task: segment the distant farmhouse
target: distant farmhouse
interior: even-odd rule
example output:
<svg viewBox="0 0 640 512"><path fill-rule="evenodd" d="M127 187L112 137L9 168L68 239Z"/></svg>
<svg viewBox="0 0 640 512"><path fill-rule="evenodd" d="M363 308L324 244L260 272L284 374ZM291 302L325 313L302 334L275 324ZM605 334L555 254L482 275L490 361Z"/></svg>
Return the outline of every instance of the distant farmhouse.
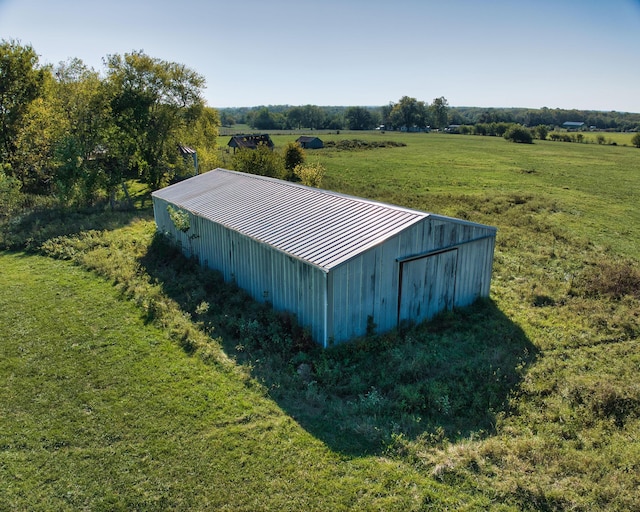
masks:
<svg viewBox="0 0 640 512"><path fill-rule="evenodd" d="M260 145L264 145L273 150L274 145L269 135L267 134L261 134L259 135L240 135L232 136L228 144L228 146L233 148L235 153L236 148L241 149L256 149Z"/></svg>
<svg viewBox="0 0 640 512"><path fill-rule="evenodd" d="M563 123L562 127L568 130L576 130L580 129L584 126L584 122L574 122L568 121Z"/></svg>
<svg viewBox="0 0 640 512"><path fill-rule="evenodd" d="M324 143L320 138L311 136L301 136L295 141L304 149L319 149L324 147Z"/></svg>

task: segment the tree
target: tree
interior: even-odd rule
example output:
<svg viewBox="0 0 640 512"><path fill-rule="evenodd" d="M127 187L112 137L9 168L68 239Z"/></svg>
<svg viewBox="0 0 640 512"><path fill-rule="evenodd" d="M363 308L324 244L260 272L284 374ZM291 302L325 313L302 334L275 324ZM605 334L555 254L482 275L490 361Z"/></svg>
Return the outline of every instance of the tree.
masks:
<svg viewBox="0 0 640 512"><path fill-rule="evenodd" d="M411 130L413 127L424 128L427 126L428 115L426 106L423 102L407 96L403 96L398 103L393 106L389 116L391 123L396 129L404 127Z"/></svg>
<svg viewBox="0 0 640 512"><path fill-rule="evenodd" d="M296 167L304 163L305 159L305 153L302 147L298 144L294 142L289 142L285 148L284 153L284 165L286 172L285 179L292 181L296 181L296 177L294 170Z"/></svg>
<svg viewBox="0 0 640 512"><path fill-rule="evenodd" d="M374 128L373 122L373 118L370 111L363 107L349 107L345 113L346 128L350 130L366 130Z"/></svg>
<svg viewBox="0 0 640 512"><path fill-rule="evenodd" d="M197 153L198 168L205 172L218 166L218 155L216 149L216 141L219 133L220 119L217 110L210 107L204 107L198 119L192 124L183 128L179 133L180 143L196 149Z"/></svg>
<svg viewBox="0 0 640 512"><path fill-rule="evenodd" d="M0 45L0 161L12 163L14 159L16 148L15 143L23 121L31 103L42 94L43 87L46 71L38 67L38 57L31 45L23 46L16 41L9 41L1 40Z"/></svg>
<svg viewBox="0 0 640 512"><path fill-rule="evenodd" d="M6 175L2 166L0 164L0 219L12 217L11 216L14 212L18 210L22 199L21 188L20 182L15 178Z"/></svg>
<svg viewBox="0 0 640 512"><path fill-rule="evenodd" d="M298 129L302 128L302 124L304 119L304 110L300 107L293 107L287 111L287 123L289 127L294 129Z"/></svg>
<svg viewBox="0 0 640 512"><path fill-rule="evenodd" d="M57 92L57 85L52 74L48 72L45 76L43 91L40 97L30 103L23 117L20 129L16 136L12 168L12 174L20 181L22 191L26 193L46 194L52 192L54 180L55 162L54 157L57 143L66 129L66 123L61 109Z"/></svg>
<svg viewBox="0 0 640 512"><path fill-rule="evenodd" d="M640 148L640 132L638 132L632 137L631 141L633 145L637 148Z"/></svg>
<svg viewBox="0 0 640 512"><path fill-rule="evenodd" d="M117 167L110 162L119 150L119 139L113 143L112 119L107 95L100 77L96 71L87 67L80 59L73 59L65 63L61 63L55 70L56 84L54 91L61 124L63 130L56 143L57 168L55 173L56 189L63 202L71 201L83 205L91 205L104 191L111 197L122 179Z"/></svg>
<svg viewBox="0 0 640 512"><path fill-rule="evenodd" d="M434 99L430 107L430 110L432 114L432 118L433 126L438 129L445 128L448 124L448 102L445 97L440 97Z"/></svg>
<svg viewBox="0 0 640 512"><path fill-rule="evenodd" d="M260 130L267 130L279 128L281 123L279 123L276 115L271 113L267 107L262 107L252 116L249 123L252 128Z"/></svg>
<svg viewBox="0 0 640 512"><path fill-rule="evenodd" d="M183 65L150 57L141 51L123 55L112 55L107 58L107 83L110 94L110 105L125 161L125 167L134 171L152 188L156 189L170 181L175 175L182 163L178 150L180 136L188 129L194 126L205 110L201 92L205 82L202 76Z"/></svg>
<svg viewBox="0 0 640 512"><path fill-rule="evenodd" d="M323 123L325 119L325 115L323 111L317 106L313 105L306 105L302 107L303 113L303 125L312 129L319 129L323 127Z"/></svg>

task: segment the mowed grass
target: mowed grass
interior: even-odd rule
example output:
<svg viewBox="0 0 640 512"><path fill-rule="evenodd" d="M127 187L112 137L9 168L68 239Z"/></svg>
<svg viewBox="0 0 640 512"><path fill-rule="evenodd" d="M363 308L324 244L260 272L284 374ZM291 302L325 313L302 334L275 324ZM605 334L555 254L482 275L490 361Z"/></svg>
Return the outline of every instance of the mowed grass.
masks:
<svg viewBox="0 0 640 512"><path fill-rule="evenodd" d="M2 336L1 374L8 377L0 399L0 478L11 483L0 495L0 508L39 509L420 510L634 510L640 508L640 345L640 280L636 202L639 183L640 150L628 147L536 141L535 145L514 145L500 138L453 136L441 134L319 133L322 139L400 140L406 147L343 151L327 149L306 154L326 166L325 188L492 224L499 228L490 301L403 332L379 336L324 352L286 348L277 320L153 239L153 221L103 222L99 231L86 231L86 221L59 230L59 238L38 223L19 227L29 246L51 256L74 260L77 265L14 252L0 255L0 324L10 326ZM278 148L298 135L273 136Z"/></svg>
<svg viewBox="0 0 640 512"><path fill-rule="evenodd" d="M345 457L331 451L283 412L268 396L265 389L230 363L205 364L201 358L188 356L162 329L144 323L140 309L126 299L109 283L68 262L17 253L0 253L2 272L0 276L0 432L0 510L346 510L350 509L417 510L432 499L455 508L484 504L427 477L408 464L385 458Z"/></svg>

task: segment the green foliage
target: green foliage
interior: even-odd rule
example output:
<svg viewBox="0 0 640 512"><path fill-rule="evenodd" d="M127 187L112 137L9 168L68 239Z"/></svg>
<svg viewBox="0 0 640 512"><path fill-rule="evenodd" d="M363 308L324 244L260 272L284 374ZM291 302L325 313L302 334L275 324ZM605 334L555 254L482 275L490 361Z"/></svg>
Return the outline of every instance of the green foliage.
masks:
<svg viewBox="0 0 640 512"><path fill-rule="evenodd" d="M233 156L232 161L232 168L237 171L282 179L285 175L285 167L283 157L278 153L271 150L267 145L260 145L255 149L249 149L243 148L236 151Z"/></svg>
<svg viewBox="0 0 640 512"><path fill-rule="evenodd" d="M423 101L419 101L411 97L403 96L398 103L393 105L389 114L389 122L394 128L398 130L402 128L411 129L415 127L424 128L429 125L429 114L427 105Z"/></svg>
<svg viewBox="0 0 640 512"><path fill-rule="evenodd" d="M316 129L325 128L330 126L325 126L328 117L328 113L320 107L313 105L304 105L306 106L293 107L289 108L286 113L287 125L291 128L297 129L304 128Z"/></svg>
<svg viewBox="0 0 640 512"><path fill-rule="evenodd" d="M204 83L204 78L184 65L150 57L140 51L123 55L110 55L107 59L107 76L106 80L115 125L127 150L123 153L125 167L135 171L154 190L168 183L174 178L177 161L180 157L177 148L184 133L194 126L203 115L204 103L201 94Z"/></svg>
<svg viewBox="0 0 640 512"><path fill-rule="evenodd" d="M434 99L432 104L430 106L431 116L434 127L440 129L445 128L448 124L448 111L449 109L448 102L445 97L440 97Z"/></svg>
<svg viewBox="0 0 640 512"><path fill-rule="evenodd" d="M174 208L173 206L169 205L167 209L169 216L176 229L185 233L190 230L190 218L188 212L178 209Z"/></svg>
<svg viewBox="0 0 640 512"><path fill-rule="evenodd" d="M284 115L276 113L271 113L267 107L263 107L249 116L247 120L249 125L253 128L259 130L268 130L284 128L285 120Z"/></svg>
<svg viewBox="0 0 640 512"><path fill-rule="evenodd" d="M13 163L16 150L15 142L30 105L35 100L41 95L46 74L45 70L38 67L38 55L30 45L22 45L17 41L7 41L3 39L0 44L0 162Z"/></svg>
<svg viewBox="0 0 640 512"><path fill-rule="evenodd" d="M7 175L2 167L0 167L0 219L9 219L18 211L21 205L23 196L22 195L20 182L16 179Z"/></svg>
<svg viewBox="0 0 640 512"><path fill-rule="evenodd" d="M285 179L292 181L295 179L295 175L294 171L297 166L304 164L305 160L305 153L303 148L298 144L294 142L289 142L284 149L284 165L286 172Z"/></svg>
<svg viewBox="0 0 640 512"><path fill-rule="evenodd" d="M640 132L638 132L632 137L631 142L636 148L640 148Z"/></svg>
<svg viewBox="0 0 640 512"><path fill-rule="evenodd" d="M540 140L546 140L549 131L546 125L537 125L534 130L536 137Z"/></svg>
<svg viewBox="0 0 640 512"><path fill-rule="evenodd" d="M525 143L529 144L533 142L533 138L530 130L525 127L518 125L514 125L508 128L504 134L504 138L509 141L519 143Z"/></svg>
<svg viewBox="0 0 640 512"><path fill-rule="evenodd" d="M368 130L375 127L373 115L372 116L371 111L363 107L350 107L345 112L344 118L345 120L346 129L353 130Z"/></svg>
<svg viewBox="0 0 640 512"><path fill-rule="evenodd" d="M317 162L313 163L309 163L296 166L293 172L294 176L304 185L318 188L321 186L323 177L325 173L325 168L320 163Z"/></svg>

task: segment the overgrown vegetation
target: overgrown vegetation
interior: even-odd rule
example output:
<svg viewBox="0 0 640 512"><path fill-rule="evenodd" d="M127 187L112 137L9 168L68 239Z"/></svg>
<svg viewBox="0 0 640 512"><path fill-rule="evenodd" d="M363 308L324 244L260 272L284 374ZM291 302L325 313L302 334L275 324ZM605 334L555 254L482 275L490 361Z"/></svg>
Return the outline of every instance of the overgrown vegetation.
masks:
<svg viewBox="0 0 640 512"><path fill-rule="evenodd" d="M388 140L384 141L376 140L348 139L341 139L337 140L330 140L325 143L325 148L334 148L340 150L353 150L370 149L394 147L403 147L407 145L404 142Z"/></svg>
<svg viewBox="0 0 640 512"><path fill-rule="evenodd" d="M321 187L325 169L319 162L306 163L306 154L302 148L294 142L290 142L285 146L283 151L273 150L261 144L255 149L240 149L234 153L230 163L233 170L253 174L277 178L300 183L307 186L316 187Z"/></svg>
<svg viewBox="0 0 640 512"><path fill-rule="evenodd" d="M153 445L139 445L181 468L206 468L204 456L192 451L190 461L179 456L179 448L202 436L201 448L221 474L208 473L231 503L260 508L255 492L269 505L284 507L273 485L267 496L257 490L271 478L290 478L285 496L310 508L346 508L512 510L632 510L640 507L640 390L636 378L640 360L640 315L637 208L639 154L635 149L600 145L537 143L533 145L507 144L504 139L424 134L387 135L407 145L378 152L321 150L314 153L326 171L325 180L332 189L499 226L491 299L417 327L376 335L373 321L369 338L321 352L289 315L273 312L183 256L155 232L146 212L70 212L56 221L61 211L26 213L4 221L2 246L25 247L56 258L67 259L101 274L144 312L144 318L170 336L192 359L210 365L193 381L230 374L231 389L218 383L217 407L205 403L197 410L174 406L192 418L179 416L189 428L143 420L143 432L152 433ZM131 471L120 476L108 463L95 472L113 471L124 505L143 507L142 484ZM215 497L200 484L193 492L170 480L166 506L203 506L196 496ZM108 444L122 464L149 470L149 459L127 457L126 452L140 453L125 442L133 433L125 428L118 442ZM55 429L42 436L54 442L71 438L61 420L55 420ZM18 431L11 430L3 455L17 457ZM217 414L215 436L192 424L193 418L211 424L209 414ZM85 495L105 496L78 475L71 475ZM20 493L38 484L30 478L10 490L12 498L21 503ZM175 444L156 433L174 428L185 440ZM215 439L222 439L217 456L205 449ZM393 467L393 478L381 484L379 478ZM291 427L286 418L293 418L305 431ZM23 412L29 400L9 411ZM237 387L237 382L246 383L249 395ZM370 141L381 140L378 133L367 135ZM286 438L287 451L278 450Z"/></svg>

